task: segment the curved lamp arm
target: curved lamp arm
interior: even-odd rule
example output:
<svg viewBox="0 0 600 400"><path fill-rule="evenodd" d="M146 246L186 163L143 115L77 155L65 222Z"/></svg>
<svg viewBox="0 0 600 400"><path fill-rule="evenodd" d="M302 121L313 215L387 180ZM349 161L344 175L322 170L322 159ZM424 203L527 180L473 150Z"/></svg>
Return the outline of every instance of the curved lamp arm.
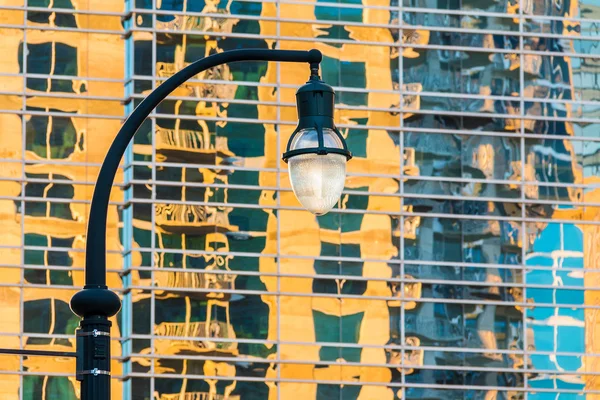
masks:
<svg viewBox="0 0 600 400"><path fill-rule="evenodd" d="M111 189L121 160L128 146L139 128L152 111L172 92L183 83L204 70L226 63L246 61L306 62L311 64L311 70L317 68L323 57L318 50L303 51L256 49L243 49L223 52L196 61L172 76L159 86L141 102L125 122L118 133L109 150L100 170L92 199L87 232L85 280L86 288L106 288L106 234L107 212Z"/></svg>

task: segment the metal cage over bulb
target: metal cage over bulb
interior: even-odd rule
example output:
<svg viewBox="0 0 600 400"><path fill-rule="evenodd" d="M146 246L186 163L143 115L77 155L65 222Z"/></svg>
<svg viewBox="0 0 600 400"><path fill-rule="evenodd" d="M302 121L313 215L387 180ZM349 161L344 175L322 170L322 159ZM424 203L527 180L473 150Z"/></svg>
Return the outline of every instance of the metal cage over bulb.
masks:
<svg viewBox="0 0 600 400"><path fill-rule="evenodd" d="M292 187L297 198L306 209L317 215L323 215L333 208L338 201L344 187L346 172L346 163L352 156L343 137L334 124L334 111L335 93L332 87L320 80L316 68L311 68L312 74L309 81L297 90L296 97L299 120L298 125L289 140L286 151L283 155L283 160L287 163Z"/></svg>

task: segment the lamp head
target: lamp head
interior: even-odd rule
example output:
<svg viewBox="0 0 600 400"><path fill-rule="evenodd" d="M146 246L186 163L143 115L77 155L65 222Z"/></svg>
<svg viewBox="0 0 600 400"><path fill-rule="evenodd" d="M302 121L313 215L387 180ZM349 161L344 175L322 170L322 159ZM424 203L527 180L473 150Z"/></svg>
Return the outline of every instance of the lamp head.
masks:
<svg viewBox="0 0 600 400"><path fill-rule="evenodd" d="M297 90L296 96L299 121L297 127L290 137L283 159L288 165L290 180L294 193L304 208L317 215L324 215L333 208L338 201L345 185L346 169L346 162L352 157L342 136L336 127L333 120L335 95L333 88L321 81L317 75L313 74L308 82Z"/></svg>

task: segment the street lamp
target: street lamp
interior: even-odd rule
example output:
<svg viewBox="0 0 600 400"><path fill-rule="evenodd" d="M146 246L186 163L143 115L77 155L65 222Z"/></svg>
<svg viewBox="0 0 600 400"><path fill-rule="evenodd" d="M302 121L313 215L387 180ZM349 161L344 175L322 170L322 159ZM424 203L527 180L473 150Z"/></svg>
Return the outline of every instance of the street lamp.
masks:
<svg viewBox="0 0 600 400"><path fill-rule="evenodd" d="M290 180L294 193L304 208L317 215L323 215L333 208L338 201L344 187L346 172L346 163L351 157L343 137L335 126L333 118L334 112L334 98L335 94L333 88L319 79L317 71L311 70L310 80L296 92L299 122L287 145L287 150L283 155L283 160L288 163Z"/></svg>
<svg viewBox="0 0 600 400"><path fill-rule="evenodd" d="M77 330L76 377L81 383L81 400L110 400L110 317L115 316L122 306L119 297L106 286L106 224L110 192L123 155L138 129L158 104L179 86L202 71L226 63L247 61L309 62L311 75L308 82L299 89L296 95L299 119L298 125L290 139L282 159L288 164L291 183L295 194L305 208L317 215L325 214L337 203L344 186L346 161L352 158L344 139L334 124L334 90L319 78L319 65L323 57L318 50L303 51L252 49L243 49L222 52L196 61L167 79L143 100L124 123L113 142L101 167L92 198L87 233L85 279L85 287L73 296L70 303L72 311L82 319Z"/></svg>

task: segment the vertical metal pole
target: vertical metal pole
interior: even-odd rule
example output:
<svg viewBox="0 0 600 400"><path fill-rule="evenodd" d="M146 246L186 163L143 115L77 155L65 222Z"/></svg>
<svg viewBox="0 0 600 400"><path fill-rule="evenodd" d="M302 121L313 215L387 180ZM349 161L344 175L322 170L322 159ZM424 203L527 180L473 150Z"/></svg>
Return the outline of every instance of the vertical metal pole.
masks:
<svg viewBox="0 0 600 400"><path fill-rule="evenodd" d="M105 317L97 317L95 318L85 318L81 321L79 329L77 331L77 349L78 353L76 378L81 382L81 400L106 400L110 399L111 386L110 363L110 332L111 322Z"/></svg>
<svg viewBox="0 0 600 400"><path fill-rule="evenodd" d="M76 379L81 382L81 400L110 400L111 394L110 355L110 330L112 323L108 320L119 311L121 304L119 297L105 287L90 287L86 285L83 290L75 294L71 301L71 308L75 314L79 315L82 319L76 333L76 348L77 352Z"/></svg>

